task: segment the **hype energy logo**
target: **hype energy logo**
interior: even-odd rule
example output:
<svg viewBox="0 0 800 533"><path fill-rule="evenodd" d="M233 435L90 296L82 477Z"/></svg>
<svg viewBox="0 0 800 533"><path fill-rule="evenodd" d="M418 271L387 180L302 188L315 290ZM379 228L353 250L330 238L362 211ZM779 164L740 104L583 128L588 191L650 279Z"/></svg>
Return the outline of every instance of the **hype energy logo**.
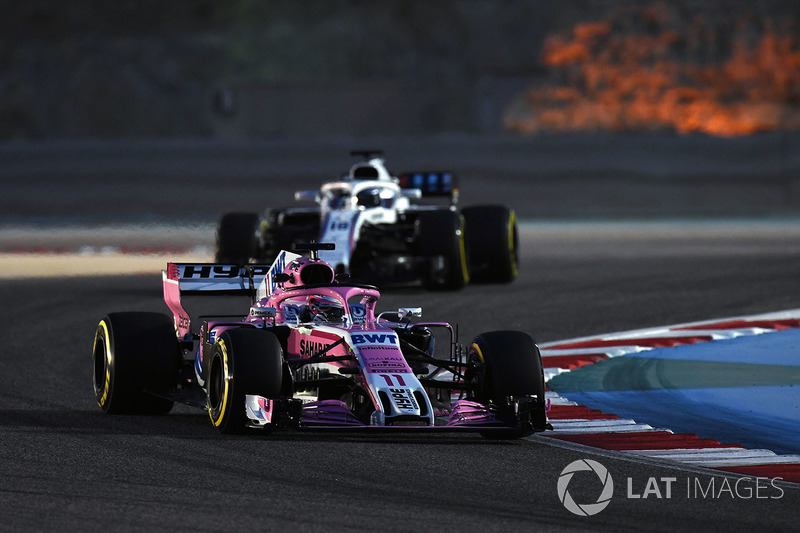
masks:
<svg viewBox="0 0 800 533"><path fill-rule="evenodd" d="M597 514L606 508L612 498L614 489L613 479L607 469L599 462L589 459L581 459L571 463L564 468L559 477L557 487L558 496L565 508L574 514L581 516L591 516ZM602 485L602 489L595 502L585 503L576 503L569 491L569 485L576 473L586 471L593 472L597 477Z"/></svg>

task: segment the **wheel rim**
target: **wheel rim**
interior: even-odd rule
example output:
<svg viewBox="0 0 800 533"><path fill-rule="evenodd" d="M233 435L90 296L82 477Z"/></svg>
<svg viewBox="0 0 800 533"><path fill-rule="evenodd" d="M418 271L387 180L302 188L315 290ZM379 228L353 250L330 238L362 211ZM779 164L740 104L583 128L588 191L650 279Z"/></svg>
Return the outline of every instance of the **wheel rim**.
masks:
<svg viewBox="0 0 800 533"><path fill-rule="evenodd" d="M223 340L219 340L212 359L211 368L209 373L208 402L209 415L214 425L218 427L223 427L228 424L228 404L230 401L231 371L226 344Z"/></svg>
<svg viewBox="0 0 800 533"><path fill-rule="evenodd" d="M220 408L222 393L224 386L224 377L221 362L216 356L213 360L209 378L208 395L209 410L213 413L218 411Z"/></svg>
<svg viewBox="0 0 800 533"><path fill-rule="evenodd" d="M94 365L94 389L96 394L100 392L105 383L105 377L107 365L106 366L105 348L105 344L102 339L98 339L95 344L93 353ZM103 355L98 357L98 353Z"/></svg>
<svg viewBox="0 0 800 533"><path fill-rule="evenodd" d="M474 396L478 401L487 402L489 400L486 389L486 365L480 348L477 344L473 344L470 349L468 356L468 362L470 366L465 377L465 379L473 392Z"/></svg>
<svg viewBox="0 0 800 533"><path fill-rule="evenodd" d="M510 227L509 236L509 248L512 277L516 277L518 273L519 260L518 251L518 229L516 223L516 217L514 212L512 211L509 223Z"/></svg>
<svg viewBox="0 0 800 533"><path fill-rule="evenodd" d="M107 334L107 326L102 322L97 329L92 357L94 370L93 375L93 385L97 401L101 407L105 407L110 393L110 365L110 348L108 344Z"/></svg>

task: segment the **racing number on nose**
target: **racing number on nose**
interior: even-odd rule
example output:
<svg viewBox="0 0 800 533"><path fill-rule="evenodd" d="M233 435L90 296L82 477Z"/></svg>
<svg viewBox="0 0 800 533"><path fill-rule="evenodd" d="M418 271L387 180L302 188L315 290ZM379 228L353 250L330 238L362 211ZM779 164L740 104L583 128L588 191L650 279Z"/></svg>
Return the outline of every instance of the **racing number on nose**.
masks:
<svg viewBox="0 0 800 533"><path fill-rule="evenodd" d="M397 380L397 384L401 386L405 386L406 385L402 375L396 374L379 374L379 376L383 378L388 386L393 386L394 384L392 377Z"/></svg>

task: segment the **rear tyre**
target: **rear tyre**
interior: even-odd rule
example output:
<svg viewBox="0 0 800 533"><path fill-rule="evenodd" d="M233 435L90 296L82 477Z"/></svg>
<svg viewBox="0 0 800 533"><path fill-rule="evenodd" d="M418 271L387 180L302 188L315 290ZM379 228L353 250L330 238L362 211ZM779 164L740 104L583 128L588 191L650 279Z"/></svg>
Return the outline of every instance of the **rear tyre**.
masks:
<svg viewBox="0 0 800 533"><path fill-rule="evenodd" d="M476 336L468 352L468 368L465 379L471 385L475 401L496 407L499 420L512 427L506 431L485 432L484 436L492 438L518 438L545 429L547 423L545 411L545 386L543 368L539 350L530 335L517 331L494 331ZM519 414L515 412L513 404L509 401L509 397L526 399L520 405L525 410Z"/></svg>
<svg viewBox="0 0 800 533"><path fill-rule="evenodd" d="M253 328L241 328L225 331L220 335L214 346L208 371L207 392L207 406L212 423L221 433L239 433L244 431L247 426L245 399L246 394L257 395L267 398L276 398L280 396L283 376L283 355L279 340L273 333Z"/></svg>
<svg viewBox="0 0 800 533"><path fill-rule="evenodd" d="M226 213L220 221L217 232L215 260L217 263L246 264L256 255L257 241L256 234L259 218L256 213Z"/></svg>
<svg viewBox="0 0 800 533"><path fill-rule="evenodd" d="M464 217L466 242L469 258L470 277L472 282L483 283L509 283L517 277L519 259L518 254L519 242L515 211L500 205L484 205L463 208L461 212Z"/></svg>
<svg viewBox="0 0 800 533"><path fill-rule="evenodd" d="M136 312L110 313L101 320L96 331L93 350L93 381L96 400L101 409L107 413L146 414L164 414L170 411L174 402L153 394L167 394L175 388L181 355L172 318L159 313Z"/></svg>
<svg viewBox="0 0 800 533"><path fill-rule="evenodd" d="M268 213L265 229L261 234L263 248L258 252L271 262L281 250L292 251L295 243L320 239L320 225L321 219L319 211L309 212L290 212L278 210L273 210Z"/></svg>
<svg viewBox="0 0 800 533"><path fill-rule="evenodd" d="M422 257L431 259L431 266L423 275L423 283L426 288L433 290L457 290L463 288L469 281L464 231L464 219L458 212L449 210L436 210L420 213L418 221L418 253Z"/></svg>

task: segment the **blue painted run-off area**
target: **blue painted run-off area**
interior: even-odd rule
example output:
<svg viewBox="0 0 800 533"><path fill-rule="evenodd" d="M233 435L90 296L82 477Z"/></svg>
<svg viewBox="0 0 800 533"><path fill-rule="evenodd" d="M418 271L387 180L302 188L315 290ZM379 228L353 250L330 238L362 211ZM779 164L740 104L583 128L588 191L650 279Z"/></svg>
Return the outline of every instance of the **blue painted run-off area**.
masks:
<svg viewBox="0 0 800 533"><path fill-rule="evenodd" d="M751 448L765 448L780 453L800 453L800 330L792 329L752 336L645 351L637 354L608 359L552 378L549 383L551 389L580 404L658 427L668 428L678 433L686 432L728 443L738 443Z"/></svg>

